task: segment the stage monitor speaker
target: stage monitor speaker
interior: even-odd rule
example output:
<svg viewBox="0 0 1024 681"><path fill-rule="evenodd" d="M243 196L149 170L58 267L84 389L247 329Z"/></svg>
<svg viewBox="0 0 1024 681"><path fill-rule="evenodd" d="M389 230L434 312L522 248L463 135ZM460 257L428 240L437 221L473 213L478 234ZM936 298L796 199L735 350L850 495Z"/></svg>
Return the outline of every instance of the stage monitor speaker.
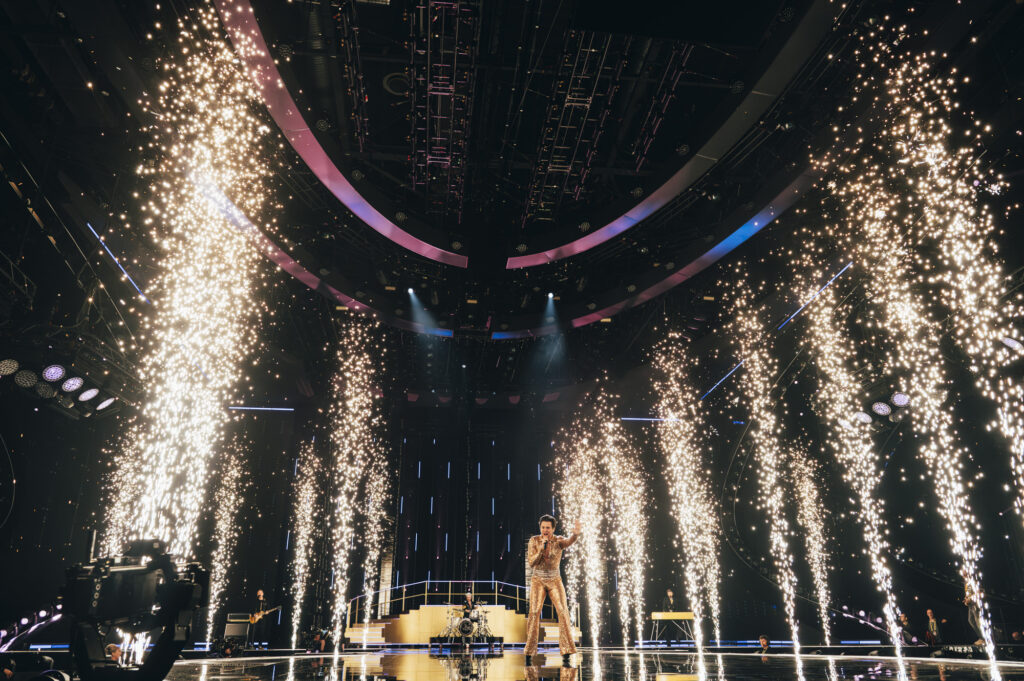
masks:
<svg viewBox="0 0 1024 681"><path fill-rule="evenodd" d="M225 625L223 637L225 639L233 638L238 639L243 639L247 637L249 624L247 620L244 622L227 622Z"/></svg>

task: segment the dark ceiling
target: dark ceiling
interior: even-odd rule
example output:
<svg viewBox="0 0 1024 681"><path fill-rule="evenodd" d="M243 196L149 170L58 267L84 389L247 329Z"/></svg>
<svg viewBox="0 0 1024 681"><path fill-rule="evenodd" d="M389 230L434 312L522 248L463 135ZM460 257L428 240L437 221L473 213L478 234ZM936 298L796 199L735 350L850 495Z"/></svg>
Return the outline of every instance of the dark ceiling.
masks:
<svg viewBox="0 0 1024 681"><path fill-rule="evenodd" d="M826 2L757 3L758 12L740 12L734 2L701 5L634 2L628 17L616 22L618 3L552 1L463 3L456 23L428 21L452 6L439 2L256 2L253 11L286 85L319 143L377 210L424 240L468 258L468 268L440 264L392 243L353 215L281 138L278 223L302 265L326 284L313 293L297 282L272 293L274 309L289 309L276 345L303 358L332 338L323 316L341 313L327 285L376 310L384 322L407 326L423 306L456 342L445 344L408 334L395 335L397 345L430 350L396 355L409 385L482 394L520 391L524 377L539 365L546 388L594 377L614 357L643 362L642 330L666 314L695 339L714 327L717 310L716 271L687 280L669 295L644 294L722 242L801 177L811 148L821 144L855 69L849 47L884 14L899 11L930 34L917 46L962 51L975 25L988 27L980 60L989 85L970 95L994 111L1012 92L1016 3L855 2L829 9L828 22L808 23ZM141 94L157 82L156 67L173 42L175 21L188 3L40 0L3 4L0 16L2 71L0 163L12 191L3 196L10 316L35 324L52 340L93 346L95 376L132 375L134 292L87 226L103 233L134 205ZM628 230L584 252L544 265L508 270L507 258L577 240L654 195L670 178L689 167L686 183L659 209ZM417 165L434 151L420 135L424 73L459 54L458 109L430 108L432 131L461 129L459 163ZM142 285L155 274L141 240L116 232L106 243ZM772 240L785 242L789 217L740 246L754 264ZM553 335L535 346L520 342L538 333L612 317L583 334ZM806 56L796 64L779 59L795 45ZM568 345L571 366L551 360ZM720 152L709 158L700 151L716 144ZM36 292L19 291L20 275ZM479 344L499 334L514 340ZM16 312L22 298L35 308Z"/></svg>

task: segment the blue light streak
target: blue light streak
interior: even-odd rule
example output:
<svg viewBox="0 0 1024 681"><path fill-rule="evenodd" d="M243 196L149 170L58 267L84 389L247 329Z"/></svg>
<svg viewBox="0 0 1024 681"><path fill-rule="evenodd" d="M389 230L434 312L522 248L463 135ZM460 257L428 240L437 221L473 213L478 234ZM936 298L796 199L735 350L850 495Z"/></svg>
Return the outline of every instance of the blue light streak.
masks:
<svg viewBox="0 0 1024 681"><path fill-rule="evenodd" d="M793 319L821 294L825 290L853 265L852 260L838 272L807 301L788 318L783 323L778 326L776 330L780 330ZM742 360L699 399L702 401L705 398L728 378L743 364L744 360Z"/></svg>
<svg viewBox="0 0 1024 681"><path fill-rule="evenodd" d="M295 408L281 407L264 407L246 406L234 405L227 408L231 410L254 411L263 411L286 412L294 412Z"/></svg>
<svg viewBox="0 0 1024 681"><path fill-rule="evenodd" d="M853 265L852 260L836 274L823 286L806 302L781 324L777 328L779 331L802 311L812 302L839 277L848 269Z"/></svg>
<svg viewBox="0 0 1024 681"><path fill-rule="evenodd" d="M700 402L705 398L727 379L743 364L744 360L742 360L737 364L710 389L706 393L700 397Z"/></svg>
<svg viewBox="0 0 1024 681"><path fill-rule="evenodd" d="M128 273L117 258L112 252L95 230L90 223L86 222L88 228L96 238L124 275L136 290L144 301L148 303L152 303L131 276Z"/></svg>

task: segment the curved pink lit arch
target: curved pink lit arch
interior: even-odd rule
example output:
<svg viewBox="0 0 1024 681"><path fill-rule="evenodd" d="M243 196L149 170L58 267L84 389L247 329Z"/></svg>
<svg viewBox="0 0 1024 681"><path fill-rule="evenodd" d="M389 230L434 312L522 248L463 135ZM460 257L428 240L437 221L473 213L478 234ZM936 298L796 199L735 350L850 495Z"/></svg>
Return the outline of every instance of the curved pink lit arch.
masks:
<svg viewBox="0 0 1024 681"><path fill-rule="evenodd" d="M260 29L249 0L216 0L216 6L238 54L260 89L264 103L272 117L290 144L321 182L353 213L373 229L393 242L417 254L440 263L462 268L467 267L468 257L438 248L408 233L392 222L371 205L354 187L331 160L306 123L296 103L286 88Z"/></svg>

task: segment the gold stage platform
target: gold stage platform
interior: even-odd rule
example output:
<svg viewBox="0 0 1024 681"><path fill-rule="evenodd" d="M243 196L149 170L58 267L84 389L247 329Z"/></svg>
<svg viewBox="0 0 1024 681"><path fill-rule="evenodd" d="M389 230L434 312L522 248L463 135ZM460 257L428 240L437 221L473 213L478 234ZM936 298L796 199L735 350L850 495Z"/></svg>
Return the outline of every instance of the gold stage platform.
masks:
<svg viewBox="0 0 1024 681"><path fill-rule="evenodd" d="M447 626L451 605L423 605L400 615L371 621L367 626L360 622L347 628L346 637L351 643L358 644L364 642L368 645L402 644L407 645L429 645L431 638L438 636ZM504 639L504 644L524 644L526 639L527 616L501 605L483 605L479 608L486 612L490 629L493 634ZM541 620L540 642L558 641L558 625L556 620ZM578 627L573 628L574 639L579 642L582 633Z"/></svg>
<svg viewBox="0 0 1024 681"><path fill-rule="evenodd" d="M429 646L432 638L438 637L447 627L449 614L458 604L465 593L470 591L481 609L486 612L489 628L493 636L502 638L505 645L525 644L526 636L528 588L524 586L495 581L431 580L393 587L376 592L372 597L370 612L376 615L366 624L365 596L361 595L351 600L347 612L346 638L351 644L381 645L416 645ZM553 609L548 601L542 611L540 642L558 642L558 628ZM573 627L573 636L578 643L581 638L580 627ZM575 620L580 621L578 605Z"/></svg>

